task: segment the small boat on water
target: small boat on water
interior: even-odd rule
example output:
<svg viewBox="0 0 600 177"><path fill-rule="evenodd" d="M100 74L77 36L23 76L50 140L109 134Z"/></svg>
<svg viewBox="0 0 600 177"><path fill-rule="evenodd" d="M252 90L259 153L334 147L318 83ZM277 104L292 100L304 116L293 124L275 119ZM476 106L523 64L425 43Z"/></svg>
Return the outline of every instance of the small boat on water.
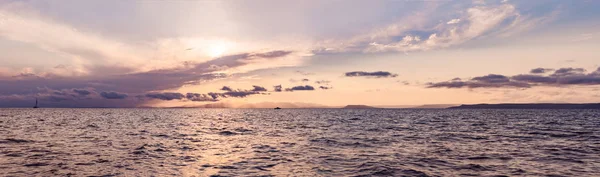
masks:
<svg viewBox="0 0 600 177"><path fill-rule="evenodd" d="M36 97L36 102L34 107L32 108L38 108L38 101Z"/></svg>
<svg viewBox="0 0 600 177"><path fill-rule="evenodd" d="M279 107L275 107L277 108L273 108L277 110L278 109L283 109Z"/></svg>

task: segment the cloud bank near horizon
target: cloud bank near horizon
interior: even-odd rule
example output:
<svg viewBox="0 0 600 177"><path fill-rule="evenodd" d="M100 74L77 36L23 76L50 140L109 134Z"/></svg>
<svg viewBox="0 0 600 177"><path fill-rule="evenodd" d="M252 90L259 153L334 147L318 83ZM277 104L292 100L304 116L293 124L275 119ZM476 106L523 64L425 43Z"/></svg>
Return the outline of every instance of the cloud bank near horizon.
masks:
<svg viewBox="0 0 600 177"><path fill-rule="evenodd" d="M533 74L520 74L512 76L508 76L495 74L491 74L483 76L474 77L467 80L463 80L459 78L452 79L451 81L436 82L428 83L427 88L511 88L509 87L518 88L527 88L543 86L548 87L577 86L581 86L600 85L600 68L586 74L584 68L573 68L569 67L567 68L552 69L544 68L535 68L529 72ZM555 71L548 75L544 75L549 71Z"/></svg>

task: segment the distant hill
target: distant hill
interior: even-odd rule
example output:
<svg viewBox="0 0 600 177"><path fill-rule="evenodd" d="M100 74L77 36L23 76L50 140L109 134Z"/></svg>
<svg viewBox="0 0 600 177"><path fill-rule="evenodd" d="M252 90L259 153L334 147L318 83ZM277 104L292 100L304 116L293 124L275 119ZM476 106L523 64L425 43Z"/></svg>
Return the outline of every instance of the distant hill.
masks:
<svg viewBox="0 0 600 177"><path fill-rule="evenodd" d="M426 109L437 109L448 108L458 106L457 104L425 104L427 105L423 105L414 107L411 108Z"/></svg>
<svg viewBox="0 0 600 177"><path fill-rule="evenodd" d="M211 103L203 105L198 106L198 105L191 106L189 107L202 108L273 108L277 107L286 108L330 108L330 107L318 104L307 103L295 102L265 102L253 103L231 102L219 102L217 103Z"/></svg>
<svg viewBox="0 0 600 177"><path fill-rule="evenodd" d="M591 103L575 104L553 103L541 103L519 104L508 104L482 104L466 105L462 105L448 108L451 109L600 109L600 103Z"/></svg>
<svg viewBox="0 0 600 177"><path fill-rule="evenodd" d="M365 105L348 105L342 108L347 109L371 109L376 108L378 107L374 107Z"/></svg>

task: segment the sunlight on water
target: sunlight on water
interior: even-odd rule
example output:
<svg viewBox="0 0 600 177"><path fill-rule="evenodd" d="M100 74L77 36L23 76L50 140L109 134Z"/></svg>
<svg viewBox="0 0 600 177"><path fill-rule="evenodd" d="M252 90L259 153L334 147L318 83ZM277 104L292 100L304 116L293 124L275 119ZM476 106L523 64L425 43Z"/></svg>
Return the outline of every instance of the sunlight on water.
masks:
<svg viewBox="0 0 600 177"><path fill-rule="evenodd" d="M354 176L478 176L482 175L531 176L559 175L566 176L595 176L600 169L600 111L588 110L434 110L326 109L287 109L281 110L257 109L0 109L0 176Z"/></svg>

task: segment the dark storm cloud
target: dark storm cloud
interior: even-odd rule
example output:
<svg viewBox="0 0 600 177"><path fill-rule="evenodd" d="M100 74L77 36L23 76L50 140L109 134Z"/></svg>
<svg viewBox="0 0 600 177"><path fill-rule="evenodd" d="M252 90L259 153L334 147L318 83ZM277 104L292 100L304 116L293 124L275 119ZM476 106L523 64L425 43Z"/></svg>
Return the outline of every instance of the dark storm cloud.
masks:
<svg viewBox="0 0 600 177"><path fill-rule="evenodd" d="M296 86L291 88L287 88L284 90L289 91L306 91L315 90L315 88L314 87L309 85L304 85L306 86Z"/></svg>
<svg viewBox="0 0 600 177"><path fill-rule="evenodd" d="M536 68L529 71L531 72L529 73L534 74L543 74L550 71L552 71L555 69L545 68Z"/></svg>
<svg viewBox="0 0 600 177"><path fill-rule="evenodd" d="M89 96L90 100L85 101L85 107L104 107L109 103L116 106L120 106L133 107L141 102L134 99L125 99L127 95L144 95L159 90L164 90L175 89L185 85L190 85L197 84L203 81L227 77L225 74L220 74L216 72L225 69L238 67L250 64L257 58L272 59L286 56L292 53L291 51L285 51L277 50L263 53L244 53L220 57L210 61L199 63L194 63L188 62L186 67L154 70L145 72L135 72L130 68L125 68L118 66L100 66L87 68L91 75L78 77L62 77L49 74L42 75L38 75L27 73L17 74L13 76L4 77L0 76L0 97L5 97L9 95L19 95L17 96L10 96L12 100L19 100L15 98L24 97L22 105L31 104L29 100L34 99L40 91L35 89L45 87L57 90L73 90L72 93L84 96ZM47 96L53 100L63 100L58 103L51 105L61 107L77 107L83 104L72 99L64 99L58 94L53 94L52 97ZM9 101L0 99L0 107L16 105L22 104L15 101ZM114 100L120 100L120 102L109 101L105 99ZM68 65L58 69L67 69ZM96 94L93 90L100 92L100 94ZM88 95L85 90L90 91Z"/></svg>
<svg viewBox="0 0 600 177"><path fill-rule="evenodd" d="M362 71L352 71L354 72L349 72L345 73L345 76L348 77L372 77L379 78L390 77L394 77L398 76L397 74L393 74L389 72L383 71L368 72Z"/></svg>
<svg viewBox="0 0 600 177"><path fill-rule="evenodd" d="M110 92L101 92L100 95L101 96L104 98L109 99L124 99L128 97L128 95L124 93L120 93L112 91Z"/></svg>
<svg viewBox="0 0 600 177"><path fill-rule="evenodd" d="M186 97L183 94L179 93L170 92L166 92L164 93L149 93L145 95L146 97L151 98L157 99L170 101L171 100L180 100Z"/></svg>
<svg viewBox="0 0 600 177"><path fill-rule="evenodd" d="M549 75L539 75L542 74L539 67L531 70L530 73L536 73L534 74L521 74L509 77L504 75L490 74L485 76L475 77L469 80L465 81L454 79L450 81L431 83L428 84L427 88L488 88L509 87L526 88L536 86L557 86L580 85L600 85L600 69L590 73L585 73L585 69L581 68L561 68ZM547 73L547 71L552 71L553 69L541 68L545 71L542 73Z"/></svg>
<svg viewBox="0 0 600 177"><path fill-rule="evenodd" d="M267 91L267 89L263 87L255 85L253 85L253 89L251 91L259 92L263 91Z"/></svg>

